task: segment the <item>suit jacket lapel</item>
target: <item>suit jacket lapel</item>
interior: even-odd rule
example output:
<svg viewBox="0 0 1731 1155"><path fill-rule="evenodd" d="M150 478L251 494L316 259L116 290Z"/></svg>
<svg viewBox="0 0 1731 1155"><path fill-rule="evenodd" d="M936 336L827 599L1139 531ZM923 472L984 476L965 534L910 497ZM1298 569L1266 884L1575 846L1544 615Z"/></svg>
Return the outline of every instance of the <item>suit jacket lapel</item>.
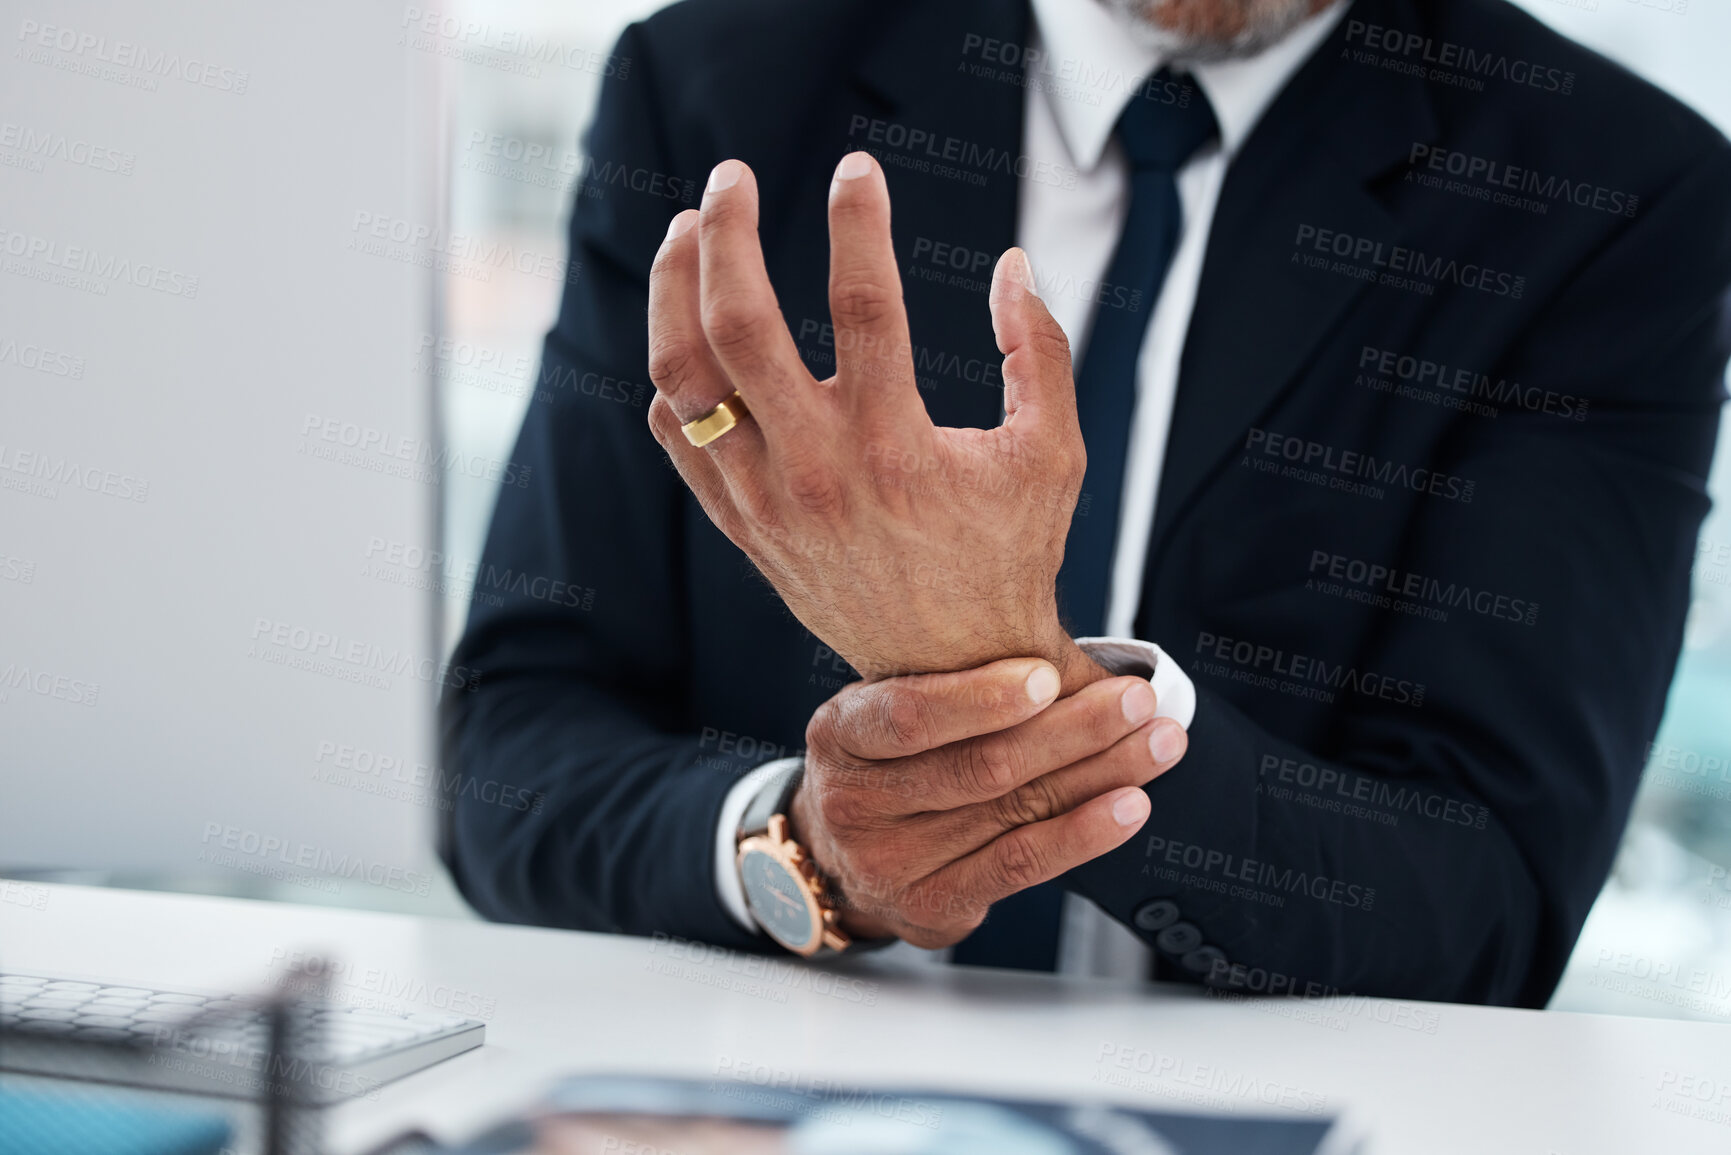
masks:
<svg viewBox="0 0 1731 1155"><path fill-rule="evenodd" d="M1296 378L1310 356L1368 286L1363 280L1306 271L1297 262L1304 254L1295 241L1302 225L1395 243L1403 229L1369 187L1407 155L1415 142L1431 141L1436 128L1424 82L1353 62L1343 44L1346 19L1374 19L1395 27L1414 27L1418 21L1404 1L1359 3L1273 103L1231 164L1217 207L1182 361L1151 546L1152 559L1205 480L1242 443L1247 431Z"/></svg>

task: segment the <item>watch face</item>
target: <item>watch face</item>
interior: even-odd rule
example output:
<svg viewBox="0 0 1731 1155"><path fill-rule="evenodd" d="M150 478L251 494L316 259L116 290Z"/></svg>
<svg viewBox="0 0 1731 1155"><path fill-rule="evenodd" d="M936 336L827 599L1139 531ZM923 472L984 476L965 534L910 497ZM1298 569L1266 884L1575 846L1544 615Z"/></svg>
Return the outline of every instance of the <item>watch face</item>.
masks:
<svg viewBox="0 0 1731 1155"><path fill-rule="evenodd" d="M786 867L775 856L759 851L747 851L740 862L740 873L747 902L758 923L774 938L792 949L804 949L816 932L813 916L803 888Z"/></svg>

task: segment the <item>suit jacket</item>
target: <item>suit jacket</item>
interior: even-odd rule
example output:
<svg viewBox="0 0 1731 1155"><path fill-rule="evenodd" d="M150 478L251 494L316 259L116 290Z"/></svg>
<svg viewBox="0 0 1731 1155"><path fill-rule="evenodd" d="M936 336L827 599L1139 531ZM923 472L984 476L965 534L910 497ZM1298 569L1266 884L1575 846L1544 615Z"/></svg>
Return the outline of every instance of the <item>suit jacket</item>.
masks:
<svg viewBox="0 0 1731 1155"><path fill-rule="evenodd" d="M1703 120L1652 87L1498 0L1360 0L1265 113L1225 177L1182 362L1137 634L1160 643L1198 684L1187 758L1149 787L1153 815L1137 838L1062 880L1155 944L1165 969L1254 990L1312 989L1535 1006L1546 1002L1611 863L1676 664L1723 390L1731 261L1731 148ZM456 660L482 677L443 701L444 758L463 780L544 794L532 812L457 791L444 830L444 856L468 900L491 919L762 946L727 917L715 894L712 841L725 791L747 767L799 749L813 709L853 678L700 511L646 428L646 275L667 224L722 158L741 157L759 174L764 253L787 320L816 376L830 373L825 191L840 155L868 147L887 169L922 395L938 424L987 427L999 421L1001 387L983 285L921 261L921 238L995 255L1014 243L1025 89L1018 75L980 58L983 41L1028 42L1024 0L688 1L625 31L604 83L572 216L570 283L514 454L533 482L501 492L483 562L501 596L475 605Z"/></svg>

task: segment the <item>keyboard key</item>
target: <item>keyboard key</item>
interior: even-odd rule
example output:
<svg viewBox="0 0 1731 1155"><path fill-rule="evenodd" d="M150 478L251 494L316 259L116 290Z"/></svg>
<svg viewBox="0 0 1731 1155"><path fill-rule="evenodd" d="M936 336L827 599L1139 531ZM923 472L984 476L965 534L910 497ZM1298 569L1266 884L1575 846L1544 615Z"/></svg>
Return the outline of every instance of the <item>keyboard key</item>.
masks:
<svg viewBox="0 0 1731 1155"><path fill-rule="evenodd" d="M87 1026L73 1032L72 1038L111 1042L126 1042L134 1039L132 1033L124 1029Z"/></svg>
<svg viewBox="0 0 1731 1155"><path fill-rule="evenodd" d="M47 1022L70 1022L76 1017L73 1011L55 1008L34 1008L21 1011L18 1016L22 1020Z"/></svg>
<svg viewBox="0 0 1731 1155"><path fill-rule="evenodd" d="M118 987L105 987L98 992L100 996L105 997L144 1000L148 1000L154 992L145 989Z"/></svg>
<svg viewBox="0 0 1731 1155"><path fill-rule="evenodd" d="M120 1029L124 1030L132 1025L132 1019L117 1016L82 1014L74 1020L74 1024L79 1027Z"/></svg>
<svg viewBox="0 0 1731 1155"><path fill-rule="evenodd" d="M135 1022L154 1023L183 1023L188 1021L190 1017L189 1012L183 1009L168 1007L152 1008L138 1012L131 1016Z"/></svg>
<svg viewBox="0 0 1731 1155"><path fill-rule="evenodd" d="M157 992L150 995L152 1003L175 1005L197 1006L205 1004L208 1000L203 996L173 993Z"/></svg>
<svg viewBox="0 0 1731 1155"><path fill-rule="evenodd" d="M100 984L87 983L64 980L58 980L47 983L44 989L54 991L85 992L95 992L101 989Z"/></svg>
<svg viewBox="0 0 1731 1155"><path fill-rule="evenodd" d="M34 976L12 975L0 975L0 987L37 987L44 986L49 980Z"/></svg>

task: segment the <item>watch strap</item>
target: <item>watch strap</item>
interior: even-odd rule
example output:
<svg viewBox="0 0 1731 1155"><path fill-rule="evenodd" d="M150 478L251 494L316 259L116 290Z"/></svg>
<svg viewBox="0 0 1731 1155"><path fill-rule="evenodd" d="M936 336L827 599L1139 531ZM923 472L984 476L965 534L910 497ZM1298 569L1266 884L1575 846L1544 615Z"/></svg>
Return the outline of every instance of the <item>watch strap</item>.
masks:
<svg viewBox="0 0 1731 1155"><path fill-rule="evenodd" d="M804 761L800 759L773 775L763 784L747 806L739 825L736 841L766 833L771 816L780 813L785 814L794 793L803 777Z"/></svg>

